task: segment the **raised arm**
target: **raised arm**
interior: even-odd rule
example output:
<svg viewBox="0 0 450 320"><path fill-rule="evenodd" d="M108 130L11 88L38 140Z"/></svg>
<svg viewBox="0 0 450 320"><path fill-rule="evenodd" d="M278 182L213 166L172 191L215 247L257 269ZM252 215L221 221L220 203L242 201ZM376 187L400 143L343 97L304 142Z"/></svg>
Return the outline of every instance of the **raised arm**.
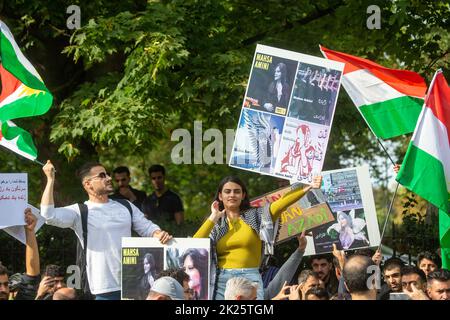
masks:
<svg viewBox="0 0 450 320"><path fill-rule="evenodd" d="M53 194L54 190L55 174L55 170L53 165L49 159L46 164L43 168L43 171L46 176L47 180L46 186L43 194L41 200L41 215L46 219L46 223L52 225L63 228L75 227L74 226L76 223L80 216L77 213L76 205L67 207L59 208L54 208L54 198Z"/></svg>
<svg viewBox="0 0 450 320"><path fill-rule="evenodd" d="M308 192L313 188L317 189L320 188L322 180L322 176L315 176L313 180L312 184L302 189L293 190L285 194L281 198L274 202L270 204L270 210L272 217L274 221L278 218L285 209L296 202L301 198Z"/></svg>
<svg viewBox="0 0 450 320"><path fill-rule="evenodd" d="M30 207L25 210L25 220L26 224L24 228L25 228L26 240L26 274L32 277L36 276L40 274L40 263L39 252L35 233L35 229L37 221L37 217L32 214Z"/></svg>
<svg viewBox="0 0 450 320"><path fill-rule="evenodd" d="M268 287L264 290L264 294L265 300L269 300L276 296L277 292L283 287L283 283L290 283L303 257L307 244L307 240L306 235L304 230L301 235L297 235L297 239L299 244L298 247L285 262L278 271L274 278L269 282Z"/></svg>
<svg viewBox="0 0 450 320"><path fill-rule="evenodd" d="M53 194L54 190L55 174L55 169L53 165L50 160L47 160L47 163L44 165L43 170L44 174L46 175L47 181L45 189L41 199L41 205L54 205L54 198Z"/></svg>

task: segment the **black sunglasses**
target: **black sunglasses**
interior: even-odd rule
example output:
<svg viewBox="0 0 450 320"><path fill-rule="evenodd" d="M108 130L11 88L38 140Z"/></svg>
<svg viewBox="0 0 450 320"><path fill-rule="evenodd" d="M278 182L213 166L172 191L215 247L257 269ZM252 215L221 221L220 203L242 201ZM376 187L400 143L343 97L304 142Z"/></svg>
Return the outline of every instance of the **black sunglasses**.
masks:
<svg viewBox="0 0 450 320"><path fill-rule="evenodd" d="M92 177L85 179L87 180L91 180L97 178L104 179L110 176L105 172L102 172Z"/></svg>

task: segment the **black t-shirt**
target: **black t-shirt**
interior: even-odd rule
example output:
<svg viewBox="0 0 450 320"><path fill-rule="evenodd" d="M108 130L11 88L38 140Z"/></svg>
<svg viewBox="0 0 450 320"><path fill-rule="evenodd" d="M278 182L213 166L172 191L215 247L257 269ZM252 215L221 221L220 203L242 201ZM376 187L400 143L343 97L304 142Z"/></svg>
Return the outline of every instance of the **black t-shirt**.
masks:
<svg viewBox="0 0 450 320"><path fill-rule="evenodd" d="M143 211L147 219L154 220L160 220L175 221L175 213L184 211L182 202L179 196L175 193L168 189L168 190L161 195L159 198L154 191L144 202L143 207Z"/></svg>
<svg viewBox="0 0 450 320"><path fill-rule="evenodd" d="M135 189L130 186L129 187L130 189L136 197L136 200L133 202L132 203L138 208L142 211L143 211L143 204L147 196L145 192L138 190ZM121 194L120 193L118 190L116 190L113 195L112 195L109 197L113 200L118 199L124 199L129 200Z"/></svg>
<svg viewBox="0 0 450 320"><path fill-rule="evenodd" d="M21 275L21 280L18 288L18 292L15 298L15 300L35 300L40 281L41 281L41 276L39 275L35 276L31 276L24 274Z"/></svg>

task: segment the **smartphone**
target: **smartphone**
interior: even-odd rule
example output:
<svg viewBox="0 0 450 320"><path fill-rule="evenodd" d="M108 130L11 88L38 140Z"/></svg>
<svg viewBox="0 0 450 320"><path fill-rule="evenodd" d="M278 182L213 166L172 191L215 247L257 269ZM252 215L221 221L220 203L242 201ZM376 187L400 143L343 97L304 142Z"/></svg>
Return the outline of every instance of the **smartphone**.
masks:
<svg viewBox="0 0 450 320"><path fill-rule="evenodd" d="M390 294L390 300L411 300L409 296L405 293L401 292L396 293L392 292Z"/></svg>

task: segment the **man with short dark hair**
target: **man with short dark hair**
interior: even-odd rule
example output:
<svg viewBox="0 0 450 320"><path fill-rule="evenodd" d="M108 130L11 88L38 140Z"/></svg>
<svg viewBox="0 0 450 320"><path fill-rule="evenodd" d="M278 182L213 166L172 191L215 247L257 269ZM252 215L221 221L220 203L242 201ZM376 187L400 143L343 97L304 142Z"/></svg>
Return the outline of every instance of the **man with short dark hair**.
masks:
<svg viewBox="0 0 450 320"><path fill-rule="evenodd" d="M427 280L427 294L431 300L450 300L450 271L443 269L439 269L429 274Z"/></svg>
<svg viewBox="0 0 450 320"><path fill-rule="evenodd" d="M145 192L135 189L129 185L131 180L129 168L124 166L119 166L113 170L113 177L116 183L117 187L114 193L111 197L111 199L127 199L142 211L142 205L146 198L147 197Z"/></svg>
<svg viewBox="0 0 450 320"><path fill-rule="evenodd" d="M36 300L52 300L54 293L58 290L67 286L65 282L65 270L61 266L50 264L52 265L47 265L38 289L36 297Z"/></svg>
<svg viewBox="0 0 450 320"><path fill-rule="evenodd" d="M428 251L424 251L418 254L417 264L416 264L418 268L422 270L425 274L427 277L429 273L430 273L437 270L440 266L440 259L434 254Z"/></svg>
<svg viewBox="0 0 450 320"><path fill-rule="evenodd" d="M172 237L167 232L163 231L155 224L148 220L138 208L129 202L121 203L109 199L109 195L113 190L111 179L104 167L98 163L87 163L79 171L79 176L83 187L89 198L84 204L88 212L86 224L87 244L84 239L81 211L82 205L75 204L55 209L53 194L55 179L55 171L52 163L48 160L43 170L48 180L41 201L41 213L48 224L63 228L73 228L85 251L86 259L86 272L90 290L97 300L121 300L121 242L123 237L130 237L132 229L142 237L157 237L161 243L167 243Z"/></svg>
<svg viewBox="0 0 450 320"><path fill-rule="evenodd" d="M319 278L322 282L329 295L332 296L336 294L338 290L339 283L336 277L335 273L333 269L333 259L332 255L328 254L321 255L316 255L311 258L311 269L317 274Z"/></svg>
<svg viewBox="0 0 450 320"><path fill-rule="evenodd" d="M166 172L164 167L160 165L152 165L148 171L154 191L143 203L143 211L146 217L149 219L157 221L174 221L179 226L184 220L184 211L181 199L178 195L166 187L165 182L166 176Z"/></svg>
<svg viewBox="0 0 450 320"><path fill-rule="evenodd" d="M376 295L377 293L375 284L375 280L374 278L370 284L370 278L373 277L373 272L371 272L371 268L376 267L376 265L370 257L361 255L352 255L346 262L344 266L343 272L343 276L345 280L345 284L352 297L352 300L376 300Z"/></svg>
<svg viewBox="0 0 450 320"><path fill-rule="evenodd" d="M405 293L413 300L429 300L425 293L427 282L426 277L424 272L415 266L406 266L401 269L402 279L402 283L403 293Z"/></svg>
<svg viewBox="0 0 450 320"><path fill-rule="evenodd" d="M383 284L380 291L378 296L380 300L389 300L391 292L397 293L402 292L401 269L405 266L402 260L396 257L393 257L386 260L384 264L383 273L385 284Z"/></svg>

